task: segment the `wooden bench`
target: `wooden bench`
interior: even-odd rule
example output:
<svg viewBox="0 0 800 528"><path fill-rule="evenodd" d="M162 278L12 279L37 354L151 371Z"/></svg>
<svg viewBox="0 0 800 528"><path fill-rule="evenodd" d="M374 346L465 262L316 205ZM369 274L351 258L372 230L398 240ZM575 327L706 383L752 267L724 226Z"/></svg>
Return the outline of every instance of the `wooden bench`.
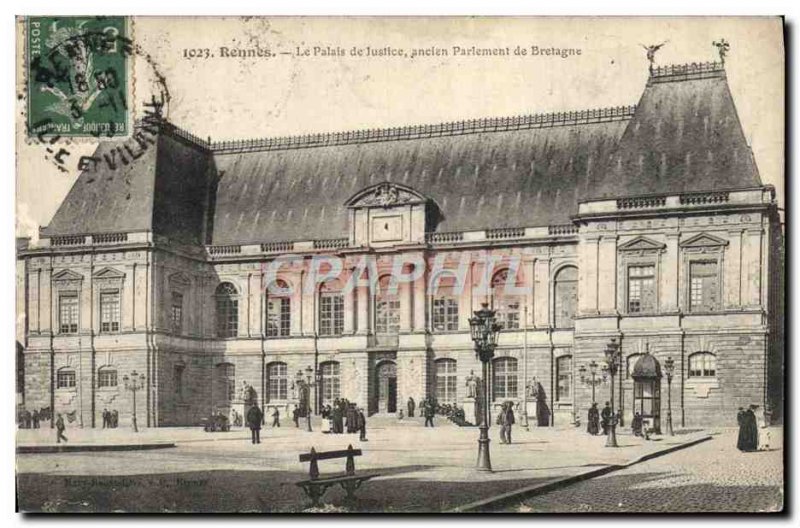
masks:
<svg viewBox="0 0 800 528"><path fill-rule="evenodd" d="M299 462L310 462L309 479L295 484L301 487L312 502L312 506L318 506L320 499L329 487L339 485L346 491L348 503L353 500L355 492L364 482L380 475L376 473L356 475L354 457L363 455L361 449L353 449L352 445L348 445L348 449L335 451L317 452L313 447L309 453L300 454ZM320 478L318 463L321 460L338 459L346 457L345 473L341 475Z"/></svg>

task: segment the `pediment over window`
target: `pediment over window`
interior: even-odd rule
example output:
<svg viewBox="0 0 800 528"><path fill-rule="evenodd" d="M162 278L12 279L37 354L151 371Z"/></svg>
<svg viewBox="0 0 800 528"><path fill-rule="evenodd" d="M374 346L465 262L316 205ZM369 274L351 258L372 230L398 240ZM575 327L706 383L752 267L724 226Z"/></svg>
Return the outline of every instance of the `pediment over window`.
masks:
<svg viewBox="0 0 800 528"><path fill-rule="evenodd" d="M77 273L70 270L63 270L57 273L52 276L52 280L56 282L63 282L82 281L84 277Z"/></svg>
<svg viewBox="0 0 800 528"><path fill-rule="evenodd" d="M728 241L705 233L701 233L679 244L683 248L717 248L728 245Z"/></svg>
<svg viewBox="0 0 800 528"><path fill-rule="evenodd" d="M665 248L665 244L655 241L645 237L639 237L619 246L619 251L660 251Z"/></svg>
<svg viewBox="0 0 800 528"><path fill-rule="evenodd" d="M351 208L372 207L382 207L386 208L401 205L405 205L422 204L427 203L429 199L411 188L403 185L389 182L383 182L361 190L355 194L345 202L346 206Z"/></svg>
<svg viewBox="0 0 800 528"><path fill-rule="evenodd" d="M125 274L113 268L105 267L94 274L94 279L119 280L124 280Z"/></svg>

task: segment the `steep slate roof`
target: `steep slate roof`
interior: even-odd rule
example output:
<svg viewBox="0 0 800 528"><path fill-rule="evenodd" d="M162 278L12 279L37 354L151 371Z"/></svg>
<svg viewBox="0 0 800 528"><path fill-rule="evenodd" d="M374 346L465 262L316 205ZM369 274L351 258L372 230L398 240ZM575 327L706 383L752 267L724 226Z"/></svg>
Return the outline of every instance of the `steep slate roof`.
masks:
<svg viewBox="0 0 800 528"><path fill-rule="evenodd" d="M347 199L362 188L385 181L403 184L434 200L444 216L437 231L458 231L568 223L578 199L586 195L615 146L627 122L625 112L620 111L619 118L598 123L568 124L564 121L542 128L496 132L485 132L418 139L396 139L369 143L357 142L334 146L274 150L215 155L216 168L222 174L217 191L212 240L214 244L348 237Z"/></svg>
<svg viewBox="0 0 800 528"><path fill-rule="evenodd" d="M594 197L617 197L622 189L630 195L726 190L760 186L760 180L752 154L744 135L727 82L724 68L718 63L664 66L653 72L644 91L634 116L623 135L605 178L595 191Z"/></svg>
<svg viewBox="0 0 800 528"><path fill-rule="evenodd" d="M131 164L112 171L107 168L81 174L43 235L149 230L194 243L226 244L340 238L348 236L346 200L361 189L385 181L403 184L434 200L443 215L436 231L459 231L509 227L527 227L569 223L579 200L652 194L759 187L758 172L743 134L721 64L660 67L652 73L637 107L541 115L404 128L208 144L169 125L162 130L157 145ZM100 155L116 144L104 142L97 150Z"/></svg>

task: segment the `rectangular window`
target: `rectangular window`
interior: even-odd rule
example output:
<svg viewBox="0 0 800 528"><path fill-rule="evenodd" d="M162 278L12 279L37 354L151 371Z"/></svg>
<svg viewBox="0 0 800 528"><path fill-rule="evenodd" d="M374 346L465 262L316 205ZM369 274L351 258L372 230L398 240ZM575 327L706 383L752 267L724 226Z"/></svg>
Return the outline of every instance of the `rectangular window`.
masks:
<svg viewBox="0 0 800 528"><path fill-rule="evenodd" d="M102 292L100 295L101 326L100 331L105 333L112 332L118 332L120 328L120 296L118 291L112 292Z"/></svg>
<svg viewBox="0 0 800 528"><path fill-rule="evenodd" d="M715 311L719 309L718 263L715 261L690 262L690 311Z"/></svg>
<svg viewBox="0 0 800 528"><path fill-rule="evenodd" d="M493 366L492 390L493 394L494 401L510 398L516 398L518 389L517 366L517 360L513 358L501 358L494 361Z"/></svg>
<svg viewBox="0 0 800 528"><path fill-rule="evenodd" d="M571 356L563 356L556 359L557 381L557 387L556 400L563 402L571 400L571 388L572 382Z"/></svg>
<svg viewBox="0 0 800 528"><path fill-rule="evenodd" d="M59 296L59 323L60 333L65 334L72 334L77 333L78 329L79 315L79 310L78 297L77 293L66 293Z"/></svg>
<svg viewBox="0 0 800 528"><path fill-rule="evenodd" d="M287 365L284 363L275 363L268 366L267 372L268 378L268 392L270 401L285 400L288 398L288 384Z"/></svg>
<svg viewBox="0 0 800 528"><path fill-rule="evenodd" d="M172 299L170 317L173 333L178 334L182 334L182 321L183 295L178 293L172 293Z"/></svg>
<svg viewBox="0 0 800 528"><path fill-rule="evenodd" d="M628 313L647 313L655 311L656 306L655 283L655 265L637 265L628 267Z"/></svg>
<svg viewBox="0 0 800 528"><path fill-rule="evenodd" d="M102 388L105 387L117 387L117 370L100 370L98 376L98 387Z"/></svg>
<svg viewBox="0 0 800 528"><path fill-rule="evenodd" d="M438 332L453 331L458 330L459 324L458 307L458 303L457 299L450 297L434 298L432 309L433 330Z"/></svg>
<svg viewBox="0 0 800 528"><path fill-rule="evenodd" d="M344 309L343 296L338 293L324 293L320 295L320 318L319 329L320 335L327 336L343 334L344 322Z"/></svg>
<svg viewBox="0 0 800 528"><path fill-rule="evenodd" d="M57 388L74 388L76 385L76 375L74 370L62 370L57 373Z"/></svg>
<svg viewBox="0 0 800 528"><path fill-rule="evenodd" d="M395 335L399 333L399 324L400 300L378 300L376 304L376 334L385 335Z"/></svg>
<svg viewBox="0 0 800 528"><path fill-rule="evenodd" d="M267 305L267 337L285 337L290 335L291 312L290 311L290 298L286 297L276 297L268 299Z"/></svg>

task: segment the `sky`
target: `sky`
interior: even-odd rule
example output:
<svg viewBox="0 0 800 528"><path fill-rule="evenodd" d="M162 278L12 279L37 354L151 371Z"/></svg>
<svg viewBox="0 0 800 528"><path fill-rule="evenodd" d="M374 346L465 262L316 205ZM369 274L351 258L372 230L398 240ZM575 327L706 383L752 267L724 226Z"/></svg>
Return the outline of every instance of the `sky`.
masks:
<svg viewBox="0 0 800 528"><path fill-rule="evenodd" d="M157 91L154 71L163 76L171 96L167 114L171 122L197 135L217 141L432 123L636 104L642 94L648 73L644 44L666 43L655 56L658 65L719 60L713 41L724 38L732 45L726 63L728 81L746 137L754 153L763 183L774 185L783 204L784 64L781 21L776 18L403 18L184 18L138 17L133 20L133 41L151 58L150 64L137 55L134 67L135 86L131 95L134 117L141 117L143 101ZM40 226L47 224L79 174L74 165L64 174L45 158L45 147L25 139L24 61L18 57L17 168L17 236L35 236ZM453 56L454 47L508 49L510 55ZM69 146L75 158L93 151L95 140L80 139ZM554 48L573 50L569 57L530 53L535 45L539 50ZM400 56L365 57L368 46L373 50L402 50ZM428 51L434 48L447 50L449 55L411 56L414 50ZM247 49L262 56L244 58L232 56ZM517 48L529 51L524 56L513 53Z"/></svg>

